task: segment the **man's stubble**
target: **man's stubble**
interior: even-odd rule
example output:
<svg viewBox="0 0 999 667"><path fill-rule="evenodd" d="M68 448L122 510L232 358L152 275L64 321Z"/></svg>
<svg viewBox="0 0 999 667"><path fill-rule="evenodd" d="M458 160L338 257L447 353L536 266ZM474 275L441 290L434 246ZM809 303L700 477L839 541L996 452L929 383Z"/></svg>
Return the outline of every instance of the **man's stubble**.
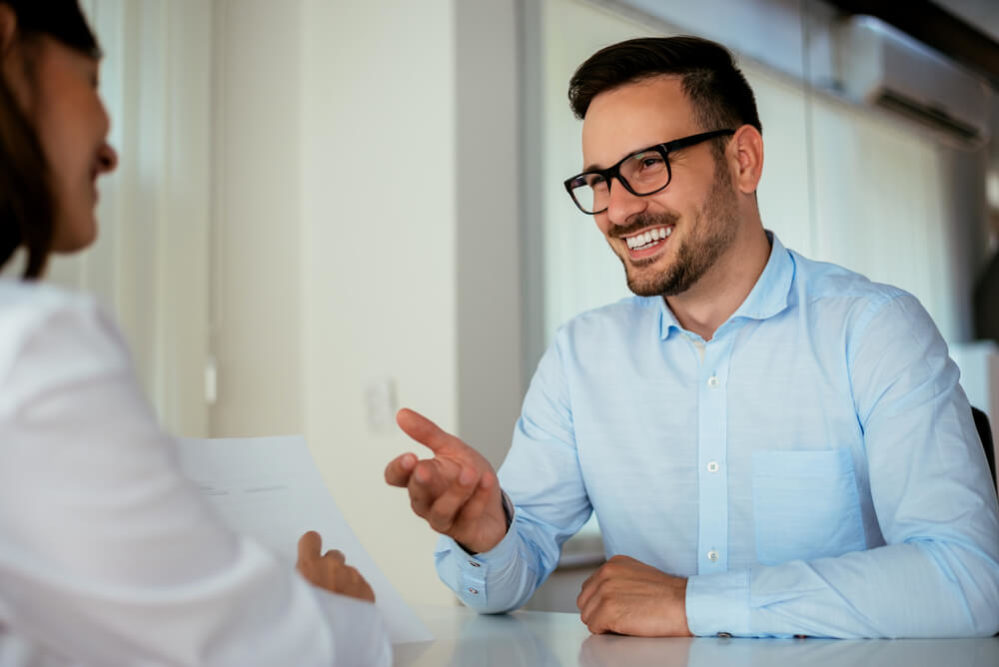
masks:
<svg viewBox="0 0 999 667"><path fill-rule="evenodd" d="M735 240L738 220L737 198L724 161L716 158L716 167L713 182L704 204L689 223L689 235L678 243L673 262L660 274L647 278L629 270L630 261L625 257L620 258L625 269L628 287L637 295L646 297L659 296L673 296L683 293L696 283L715 263ZM676 223L676 218L671 212L659 215L644 215L635 219L629 227L640 228Z"/></svg>

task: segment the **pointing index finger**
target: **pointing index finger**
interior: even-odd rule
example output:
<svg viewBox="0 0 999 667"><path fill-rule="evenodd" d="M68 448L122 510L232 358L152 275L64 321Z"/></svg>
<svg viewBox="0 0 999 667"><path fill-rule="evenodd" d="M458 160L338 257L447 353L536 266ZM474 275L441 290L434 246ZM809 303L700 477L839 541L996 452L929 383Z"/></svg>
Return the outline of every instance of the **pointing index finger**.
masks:
<svg viewBox="0 0 999 667"><path fill-rule="evenodd" d="M459 439L441 429L433 422L417 412L405 408L398 411L396 418L397 424L411 438L427 447L432 451L437 453L446 446L461 443Z"/></svg>

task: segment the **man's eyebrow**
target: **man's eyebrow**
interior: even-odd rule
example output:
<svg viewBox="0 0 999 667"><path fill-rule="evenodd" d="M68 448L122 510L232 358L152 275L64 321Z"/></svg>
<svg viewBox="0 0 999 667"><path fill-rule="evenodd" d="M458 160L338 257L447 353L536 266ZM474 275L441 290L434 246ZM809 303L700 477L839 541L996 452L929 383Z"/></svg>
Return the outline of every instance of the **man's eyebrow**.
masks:
<svg viewBox="0 0 999 667"><path fill-rule="evenodd" d="M645 146L629 152L623 155L622 158L623 159L643 153L655 148L661 144L652 144L654 145ZM603 168L598 165L590 163L592 164L585 166L582 173L603 171Z"/></svg>

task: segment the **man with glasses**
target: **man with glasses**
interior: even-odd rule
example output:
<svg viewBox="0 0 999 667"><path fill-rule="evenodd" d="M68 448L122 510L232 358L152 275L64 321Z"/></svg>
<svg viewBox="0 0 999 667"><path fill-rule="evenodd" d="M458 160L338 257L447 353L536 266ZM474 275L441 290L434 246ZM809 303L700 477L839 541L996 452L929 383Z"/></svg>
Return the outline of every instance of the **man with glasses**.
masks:
<svg viewBox="0 0 999 667"><path fill-rule="evenodd" d="M690 635L889 637L990 635L999 630L999 510L968 405L943 339L914 296L835 266L814 262L786 249L761 221L755 194L763 167L763 142L752 91L725 48L699 38L635 39L598 51L575 72L568 94L582 124L584 171L564 183L575 204L592 218L623 265L634 297L578 316L560 329L533 377L508 457L497 476L478 452L412 411L400 411L399 426L435 454L427 460L406 453L387 465L386 481L408 489L413 510L443 536L436 557L439 574L467 605L488 613L521 606L556 567L562 545L595 511L610 560L585 582L577 601L583 621L592 631L651 636Z"/></svg>

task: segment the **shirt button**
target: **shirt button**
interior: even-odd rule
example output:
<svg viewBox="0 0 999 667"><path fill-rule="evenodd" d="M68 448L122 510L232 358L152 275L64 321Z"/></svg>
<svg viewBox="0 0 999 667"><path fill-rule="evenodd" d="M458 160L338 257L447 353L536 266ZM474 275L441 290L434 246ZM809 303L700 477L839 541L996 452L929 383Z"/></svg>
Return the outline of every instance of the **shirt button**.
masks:
<svg viewBox="0 0 999 667"><path fill-rule="evenodd" d="M466 590L473 595L477 595L478 594L478 590L472 587L470 587Z"/></svg>
<svg viewBox="0 0 999 667"><path fill-rule="evenodd" d="M480 564L474 561L470 561L472 560L468 561L470 566L475 567L480 567Z"/></svg>
<svg viewBox="0 0 999 667"><path fill-rule="evenodd" d="M709 561L713 562L717 562L719 558L719 553L715 550L711 550L707 552L707 557Z"/></svg>
<svg viewBox="0 0 999 667"><path fill-rule="evenodd" d="M720 381L716 376L712 376L707 380L708 387L712 388L716 388L720 385Z"/></svg>
<svg viewBox="0 0 999 667"><path fill-rule="evenodd" d="M709 472L714 473L718 472L720 466L717 461L712 461L708 462L706 467Z"/></svg>

